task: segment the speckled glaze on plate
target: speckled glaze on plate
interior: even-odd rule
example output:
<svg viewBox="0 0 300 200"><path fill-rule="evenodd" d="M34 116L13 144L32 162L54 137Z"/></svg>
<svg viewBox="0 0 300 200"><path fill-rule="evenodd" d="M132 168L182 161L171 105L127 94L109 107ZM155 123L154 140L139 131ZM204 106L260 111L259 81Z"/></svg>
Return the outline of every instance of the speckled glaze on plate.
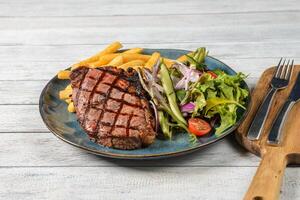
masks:
<svg viewBox="0 0 300 200"><path fill-rule="evenodd" d="M128 159L145 159L162 158L181 155L197 150L216 142L234 131L241 122L246 114L248 110L238 110L238 119L235 125L222 133L218 138L212 133L206 136L199 138L199 142L195 144L190 144L186 133L176 133L172 139L173 140L162 140L156 139L154 143L146 148L134 150L121 150L110 148L108 148L90 141L87 135L77 121L76 114L67 112L67 104L58 98L58 93L69 84L69 80L59 80L57 76L50 80L40 95L39 106L41 116L45 124L54 135L66 142L94 154L108 157ZM151 54L155 51L159 51L162 56L175 59L181 55L190 52L185 50L171 49L145 49L144 54ZM219 68L230 74L235 74L237 73L228 66L220 61L212 57L207 57L205 61L209 69L214 69ZM247 85L244 81L243 87L249 90ZM250 103L250 98L248 98L246 108Z"/></svg>

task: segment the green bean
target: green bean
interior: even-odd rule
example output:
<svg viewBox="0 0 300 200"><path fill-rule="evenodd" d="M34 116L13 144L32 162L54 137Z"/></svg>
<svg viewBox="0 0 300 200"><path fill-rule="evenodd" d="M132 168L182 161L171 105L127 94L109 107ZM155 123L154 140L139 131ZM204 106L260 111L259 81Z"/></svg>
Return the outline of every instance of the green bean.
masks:
<svg viewBox="0 0 300 200"><path fill-rule="evenodd" d="M168 119L164 114L164 112L163 111L159 111L158 113L159 121L161 129L162 132L165 138L170 139L171 139L172 135L172 133L169 126Z"/></svg>
<svg viewBox="0 0 300 200"><path fill-rule="evenodd" d="M203 46L203 48L200 48L199 52L200 50L199 57L197 59L198 63L201 63L199 64L203 63L207 54L206 55L206 50Z"/></svg>
<svg viewBox="0 0 300 200"><path fill-rule="evenodd" d="M185 125L187 124L184 118L183 117L181 112L177 104L176 95L174 90L172 81L169 74L168 70L164 64L163 62L160 67L160 78L166 95L170 106L170 108L176 118L175 120L180 122Z"/></svg>
<svg viewBox="0 0 300 200"><path fill-rule="evenodd" d="M195 67L198 65L198 62L194 59L195 58L188 55L186 55L187 60L190 64L190 66Z"/></svg>
<svg viewBox="0 0 300 200"><path fill-rule="evenodd" d="M198 48L195 52L195 56L193 56L194 60L198 62L200 56L202 52L201 53L201 48Z"/></svg>

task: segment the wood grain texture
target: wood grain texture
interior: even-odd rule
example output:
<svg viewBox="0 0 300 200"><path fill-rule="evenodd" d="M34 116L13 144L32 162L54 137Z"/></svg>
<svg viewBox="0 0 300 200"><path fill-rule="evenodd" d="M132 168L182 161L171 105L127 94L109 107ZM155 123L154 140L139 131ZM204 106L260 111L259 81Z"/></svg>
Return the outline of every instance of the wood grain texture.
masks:
<svg viewBox="0 0 300 200"><path fill-rule="evenodd" d="M39 101L39 97L42 90L45 85L46 85L47 81L33 81L27 80L29 81L0 81L0 89L1 93L0 98L0 105L17 104L23 104L28 105L33 104L38 105ZM28 113L24 113L25 116Z"/></svg>
<svg viewBox="0 0 300 200"><path fill-rule="evenodd" d="M44 132L49 130L46 127L43 123L39 113L38 106L39 105L0 105L0 113L1 111L0 120L1 124L0 128L0 132L12 132L10 133L17 132Z"/></svg>
<svg viewBox="0 0 300 200"><path fill-rule="evenodd" d="M242 198L259 162L259 158L246 152L236 144L232 136L202 151L185 156L171 159L142 162L106 159L89 154L64 143L51 134L43 124L40 118L37 105L39 95L44 85L60 70L102 49L106 44L116 40L122 41L126 47L167 48L194 49L200 46L205 46L210 50L210 54L220 59L236 70L250 74L248 81L252 88L266 67L277 63L280 56L299 59L300 23L299 0L268 0L262 1L216 0L212 1L198 0L181 0L173 1L151 0L144 1L136 0L120 0L116 1L104 0L63 0L42 1L36 0L0 0L0 138L0 199L161 199L224 199L237 200ZM300 171L296 168L287 168L281 195L283 200L300 199L299 186Z"/></svg>
<svg viewBox="0 0 300 200"><path fill-rule="evenodd" d="M187 42L200 43L204 41L212 43L221 42L260 42L269 41L278 42L299 41L299 20L294 20L299 18L299 12L289 12L288 16L284 11L277 13L257 13L229 14L219 14L206 17L195 15L150 16L128 16L92 17L42 18L24 18L20 17L12 18L0 18L0 22L4 25L0 30L0 45L39 45L88 44L104 44L118 39L126 43L140 42L145 43L176 43ZM195 22L203 25L199 26L195 26Z"/></svg>
<svg viewBox="0 0 300 200"><path fill-rule="evenodd" d="M193 14L204 14L227 13L236 13L238 14L250 12L267 12L290 11L299 11L297 0L277 1L268 0L264 1L256 0L242 3L238 0L222 1L224 0L216 0L212 2L208 2L204 0L190 0L166 1L156 0L144 1L142 2L138 0L123 0L115 1L103 0L99 1L95 0L90 1L78 0L74 1L70 0L60 1L61 0L45 1L42 2L37 0L17 1L19 0L7 1L2 0L1 9L2 7L1 16L9 16L13 17L20 16L30 17L43 16L53 16L51 17L68 16L74 17L81 16L87 16L136 15L140 16L149 15L172 15L180 13ZM16 12L10 12L13 7Z"/></svg>
<svg viewBox="0 0 300 200"><path fill-rule="evenodd" d="M61 29L84 28L91 28L95 27L102 28L116 27L125 28L135 28L144 27L153 28L157 27L164 28L176 27L179 29L182 27L194 27L195 23L196 22L207 28L212 27L237 27L250 26L258 25L295 25L300 23L300 22L294 19L300 18L300 13L297 11L289 11L289 15L283 14L285 12L266 12L252 13L250 12L241 14L231 13L221 13L205 16L197 14L191 14L179 13L172 15L152 15L136 16L132 15L126 16L127 15L105 16L64 17L29 17L31 18L24 17L0 17L0 23L4 26L0 26L0 30L27 30L50 29ZM238 14L239 18L235 18ZM173 19L177 17L177 21ZM259 20L263 18L263 21Z"/></svg>
<svg viewBox="0 0 300 200"><path fill-rule="evenodd" d="M172 199L193 200L203 199L206 200L214 199L231 200L238 200L242 198L242 195L256 168L248 167L241 168L231 167L223 167L219 168L209 167L182 167L178 168L158 167L133 167L129 168L121 166L116 167L65 167L53 168L45 167L41 168L37 167L23 168L0 168L0 177L2 181L0 183L0 198L16 200L21 198L26 200L37 199L87 199L108 199L112 200L121 198L126 199L145 199L150 200L155 199L174 200ZM296 168L289 168L287 172L285 183L281 196L283 200L300 199L300 185L298 180L300 176ZM292 188L293 189L290 193L285 191Z"/></svg>
<svg viewBox="0 0 300 200"><path fill-rule="evenodd" d="M66 44L96 44L100 42L110 43L115 40L119 40L128 43L138 42L152 43L150 42L161 43L169 43L174 42L178 43L183 42L193 42L200 43L204 40L211 43L214 42L230 42L269 41L278 41L283 43L290 41L292 37L294 41L300 41L300 31L297 25L284 25L270 25L266 24L263 26L253 25L248 27L240 28L237 26L222 26L202 28L201 26L191 27L184 28L184 35L182 29L177 27L166 27L168 31L159 27L139 27L135 28L101 27L93 27L86 29L76 28L62 29L64 28L57 29L25 30L0 30L0 44L5 45L40 45L53 44L57 45Z"/></svg>
<svg viewBox="0 0 300 200"><path fill-rule="evenodd" d="M273 60L281 57L281 56L297 58L299 57L300 51L298 47L300 43L299 41L275 42L277 41L263 42L207 42L203 41L187 42L177 43L179 42L159 43L141 43L137 41L133 43L123 43L125 48L143 47L144 48L170 48L179 49L194 50L200 46L205 46L210 51L210 55L223 60L224 59L269 59L273 58ZM104 48L108 44L98 44L101 42L99 38L98 41L93 44L54 45L16 45L0 46L0 58L1 65L7 63L7 62L14 63L40 62L69 62L69 65L86 58L94 54ZM280 46L280 49L275 49L274 46ZM46 66L42 68L48 67Z"/></svg>
<svg viewBox="0 0 300 200"><path fill-rule="evenodd" d="M255 168L218 168L204 167L170 168L153 167L143 168L135 167L129 168L120 166L118 167L100 167L44 168L0 168L0 177L2 181L0 183L0 197L3 199L50 199L87 199L108 199L112 200L117 199L132 199L136 200L141 199L164 199L168 200L179 199L187 200L206 199L211 199L212 196L217 199L231 200L234 199L241 199L242 195L240 191L245 191L246 181L250 181L249 177L253 174ZM223 188L225 183L230 190L230 194L226 194Z"/></svg>
<svg viewBox="0 0 300 200"><path fill-rule="evenodd" d="M286 120L282 137L282 142L278 145L272 146L267 143L267 138L278 113L289 95L297 78L300 69L299 65L294 68L291 80L287 88L283 90L280 90L276 93L271 105L261 136L258 141L252 141L248 140L247 135L248 128L250 127L252 119L253 119L269 88L270 82L274 73L274 68L269 68L263 73L252 94L252 102L249 113L244 121L238 129L236 136L241 144L245 146L249 151L262 157L261 163L244 198L246 200L252 200L257 198L261 198L265 200L274 200L279 198L280 189L285 169L287 164L300 164L300 150L299 133L300 125L298 115L300 108L299 104L295 104L295 105L290 112Z"/></svg>
<svg viewBox="0 0 300 200"><path fill-rule="evenodd" d="M103 158L99 156L93 155L65 143L57 138L51 132L47 132L43 133L0 133L1 138L0 143L1 148L0 153L0 167L30 167L34 166L47 167L67 166L88 167L115 167L119 165L130 167L139 166L159 166L163 167L170 166L176 167L191 166L189 167L200 166L229 167L257 166L259 161L257 157L248 153L234 141L232 136L205 149L180 158L171 158L163 160L136 161L122 160L116 160L108 158Z"/></svg>

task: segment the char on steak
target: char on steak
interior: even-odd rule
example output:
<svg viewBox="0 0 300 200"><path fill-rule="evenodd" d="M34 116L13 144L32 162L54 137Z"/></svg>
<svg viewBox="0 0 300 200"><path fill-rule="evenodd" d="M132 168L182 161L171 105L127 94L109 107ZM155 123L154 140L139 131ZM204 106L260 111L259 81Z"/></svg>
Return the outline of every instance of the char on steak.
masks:
<svg viewBox="0 0 300 200"><path fill-rule="evenodd" d="M108 66L95 69L85 67L81 67L73 71L70 76L73 90L72 97L79 123L89 136L91 140L108 147L123 149L134 149L149 145L154 141L156 134L154 130L154 119L147 100L145 91L142 88L135 70L124 71L123 69Z"/></svg>

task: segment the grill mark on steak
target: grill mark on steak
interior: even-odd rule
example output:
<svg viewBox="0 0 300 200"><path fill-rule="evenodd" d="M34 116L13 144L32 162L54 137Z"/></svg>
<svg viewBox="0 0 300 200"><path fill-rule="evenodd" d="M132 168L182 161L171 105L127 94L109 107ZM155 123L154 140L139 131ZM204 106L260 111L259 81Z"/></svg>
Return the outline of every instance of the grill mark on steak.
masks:
<svg viewBox="0 0 300 200"><path fill-rule="evenodd" d="M74 95L72 96L78 118L80 124L92 140L105 146L123 149L132 149L139 148L143 145L148 145L152 143L155 138L153 114L152 114L144 91L142 88L135 71L128 72L114 67L104 67L97 69L90 69L82 67L73 71L70 76Z"/></svg>
<svg viewBox="0 0 300 200"><path fill-rule="evenodd" d="M133 113L132 112L129 116L129 118L127 122L126 129L126 135L128 138L129 134L129 126L131 129L130 124L130 123L133 117Z"/></svg>
<svg viewBox="0 0 300 200"><path fill-rule="evenodd" d="M131 129L130 125L131 121L134 116L133 112L131 112L131 115L130 113L129 118L127 122L126 129L126 134L128 138L129 135L129 126ZM139 102L142 107L141 101L139 98Z"/></svg>
<svg viewBox="0 0 300 200"><path fill-rule="evenodd" d="M84 73L83 78L81 79L79 84L78 91L76 94L76 98L77 100L81 92L82 87L82 83L84 82L86 74L88 73L88 70L85 70ZM77 106L77 102L76 100L76 104Z"/></svg>
<svg viewBox="0 0 300 200"><path fill-rule="evenodd" d="M98 138L99 129L100 129L99 123L102 119L104 115L105 111L104 113L107 103L107 102L109 98L106 98L103 103L103 109L101 113L99 119L98 117L97 123L96 134L98 140L99 136ZM107 96L109 96L112 89L112 87L110 87L107 93ZM117 78L113 81L112 85L116 83L115 82L119 79ZM111 131L110 132L111 134Z"/></svg>
<svg viewBox="0 0 300 200"><path fill-rule="evenodd" d="M118 119L118 115L119 116L121 111L123 107L124 101L125 100L123 100L126 93L123 93L121 97L121 98L123 101L121 101L121 104L117 112L112 126L111 133L113 132L116 126L115 126ZM109 95L110 97L110 94Z"/></svg>
<svg viewBox="0 0 300 200"><path fill-rule="evenodd" d="M84 116L85 116L88 114L90 110L91 106L90 101L91 103L91 101L94 96L94 94L98 84L100 83L102 79L105 75L105 72L102 71L102 73L98 78L98 80L95 78L91 76L90 78L89 76L90 79L97 80L96 84L94 85L92 90L89 96L87 109L85 111ZM85 124L86 118L86 117L84 117L83 122L82 120L82 124Z"/></svg>
<svg viewBox="0 0 300 200"><path fill-rule="evenodd" d="M111 126L110 123L103 122L99 122L100 125L109 126ZM127 127L128 126L116 125L114 126L118 128L122 128L126 129ZM138 130L138 128L134 127L128 127L129 129ZM131 116L130 114L129 116Z"/></svg>
<svg viewBox="0 0 300 200"><path fill-rule="evenodd" d="M139 107L137 108L144 109L144 108L142 105L132 104L123 100L124 99L117 99L110 96L110 99L114 100L121 103L125 105ZM107 95L107 94L99 92L94 92L97 94L103 95Z"/></svg>

